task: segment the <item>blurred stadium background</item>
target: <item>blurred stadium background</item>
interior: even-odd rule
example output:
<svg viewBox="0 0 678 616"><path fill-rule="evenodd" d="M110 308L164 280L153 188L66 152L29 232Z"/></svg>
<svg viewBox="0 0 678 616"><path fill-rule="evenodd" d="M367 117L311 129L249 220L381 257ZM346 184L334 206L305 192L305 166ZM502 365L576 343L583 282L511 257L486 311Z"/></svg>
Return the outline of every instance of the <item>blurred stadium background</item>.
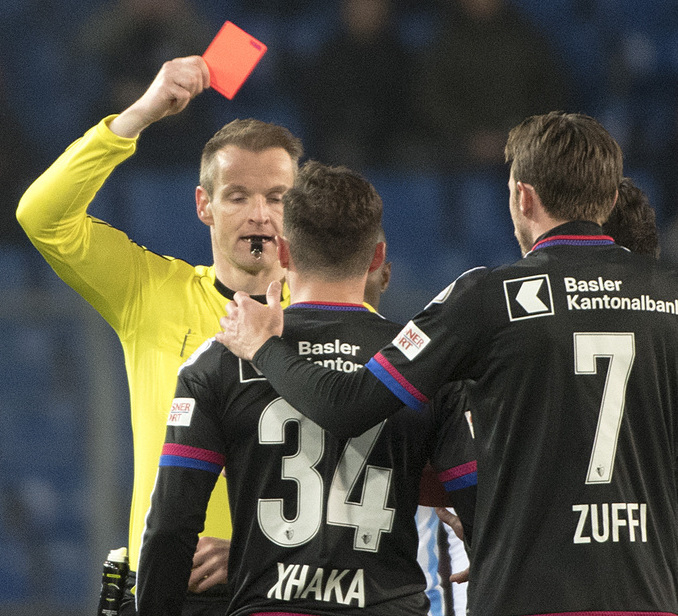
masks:
<svg viewBox="0 0 678 616"><path fill-rule="evenodd" d="M196 219L193 202L201 147L214 131L234 117L253 117L284 124L305 141L308 156L359 168L382 193L393 280L381 307L385 315L403 322L466 268L519 258L507 210L506 169L500 164L465 159L443 160L426 125L419 130L419 77L431 67L422 62L446 25L443 15L456 0L349 0L362 19L381 21L366 27L384 28L413 70L403 70L402 62L383 60L363 86L389 94L381 109L355 107L348 116L317 115L318 96L338 84L313 92L325 48L342 32L346 7L338 0L230 0L0 0L0 110L2 145L0 212L0 333L3 388L0 407L0 615L36 614L88 615L96 609L102 563L109 550L125 545L132 472L131 440L123 360L116 336L97 314L53 274L23 236L13 216L17 201L26 186L74 140L104 115L122 110L124 96L135 95L134 80L147 84L165 59L201 52L227 18L269 45L269 51L233 102L207 91L195 105L186 127L167 119L141 137L138 156L124 164L105 186L91 210L154 251L198 263L211 263L208 230ZM678 3L674 0L507 0L503 3L544 39L562 73L555 76L565 90L567 109L597 116L618 139L626 153L626 172L647 192L656 209L665 261L678 261L676 209L678 165ZM373 148L369 128L392 107L413 115L394 119L390 141ZM513 91L518 95L529 67L521 63L509 67ZM133 34L142 14L164 22L160 29ZM501 97L478 107L479 115L510 102ZM367 73L372 67L350 59L350 38L348 60ZM375 5L390 5L388 21ZM353 104L336 98L336 107Z"/></svg>

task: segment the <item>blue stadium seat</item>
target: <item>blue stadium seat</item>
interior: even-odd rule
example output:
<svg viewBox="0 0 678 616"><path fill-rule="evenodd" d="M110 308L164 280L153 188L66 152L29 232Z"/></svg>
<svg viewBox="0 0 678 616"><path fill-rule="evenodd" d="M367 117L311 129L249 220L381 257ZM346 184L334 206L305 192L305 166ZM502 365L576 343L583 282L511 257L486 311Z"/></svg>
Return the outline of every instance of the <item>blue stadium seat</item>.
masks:
<svg viewBox="0 0 678 616"><path fill-rule="evenodd" d="M444 195L444 177L431 173L420 173L386 172L378 170L368 171L364 175L371 181L382 198L384 206L383 224L387 239L388 259L393 262L391 286L382 301L381 311L394 320L404 321L420 309L445 286L461 272L448 270L454 261L449 245L446 241L441 217Z"/></svg>
<svg viewBox="0 0 678 616"><path fill-rule="evenodd" d="M508 174L504 168L493 170L482 170L457 173L449 177L446 192L446 201L452 205L448 212L448 226L454 233L454 241L459 241L464 243L469 259L469 267L478 266L492 266L513 261L521 256L513 234L513 226L510 216L509 207Z"/></svg>
<svg viewBox="0 0 678 616"><path fill-rule="evenodd" d="M0 436L0 474L3 496L0 509L0 549L5 557L1 560L12 565L10 572L0 563L1 588L0 601L17 599L74 601L73 605L85 599L80 588L74 589L56 575L38 581L37 574L45 566L50 570L62 570L60 561L47 562L44 557L53 543L70 546L70 551L61 550L62 555L77 552L80 556L67 566L85 567L88 544L87 530L86 473L87 466L83 461L86 451L86 395L87 386L82 381L84 352L74 317L52 315L43 320L17 314L0 318L0 337L3 341L3 352L0 356L0 365L7 387L0 401L0 414L3 418L3 430Z"/></svg>
<svg viewBox="0 0 678 616"><path fill-rule="evenodd" d="M212 264L209 229L197 217L195 206L195 188L198 183L198 171L164 171L131 167L118 169L114 180L97 198L103 211L116 210L115 225L125 231L132 240L154 252L183 259L194 264Z"/></svg>
<svg viewBox="0 0 678 616"><path fill-rule="evenodd" d="M367 171L365 175L371 181L382 198L384 206L383 223L391 256L403 262L414 272L421 272L422 268L427 268L442 240L440 213L442 208L443 186L440 176L433 174L413 174L374 172Z"/></svg>
<svg viewBox="0 0 678 616"><path fill-rule="evenodd" d="M0 585L0 607L6 602L10 604L24 599L32 593L30 581L30 565L26 553L26 547L24 543L17 540L14 534L14 528L6 528L2 521L4 516L0 516L0 553L2 557L0 561L0 577L3 581Z"/></svg>
<svg viewBox="0 0 678 616"><path fill-rule="evenodd" d="M11 246L0 246L0 289L6 290L18 288L28 283L30 276L31 269L30 267L31 261L29 253L30 248L25 249Z"/></svg>

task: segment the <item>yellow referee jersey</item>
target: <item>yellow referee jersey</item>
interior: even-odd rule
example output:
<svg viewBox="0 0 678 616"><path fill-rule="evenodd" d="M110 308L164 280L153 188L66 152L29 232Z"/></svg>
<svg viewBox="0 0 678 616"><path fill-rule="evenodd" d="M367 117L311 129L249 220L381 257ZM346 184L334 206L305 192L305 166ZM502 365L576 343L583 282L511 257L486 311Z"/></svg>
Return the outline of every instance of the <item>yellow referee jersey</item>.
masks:
<svg viewBox="0 0 678 616"><path fill-rule="evenodd" d="M165 433L167 416L174 393L179 367L200 344L219 330L219 320L228 301L215 287L215 267L193 266L182 260L156 254L130 240L125 233L87 214L87 207L115 167L134 153L137 140L119 137L110 131L107 124L115 117L110 115L72 144L29 188L20 201L17 216L29 238L58 275L92 305L115 330L122 344L130 392L134 450L134 482L129 531L130 568L136 572L141 538ZM222 476L214 491L208 508L204 535L230 539L231 527L225 482ZM289 304L289 292L285 284L283 291L283 305Z"/></svg>

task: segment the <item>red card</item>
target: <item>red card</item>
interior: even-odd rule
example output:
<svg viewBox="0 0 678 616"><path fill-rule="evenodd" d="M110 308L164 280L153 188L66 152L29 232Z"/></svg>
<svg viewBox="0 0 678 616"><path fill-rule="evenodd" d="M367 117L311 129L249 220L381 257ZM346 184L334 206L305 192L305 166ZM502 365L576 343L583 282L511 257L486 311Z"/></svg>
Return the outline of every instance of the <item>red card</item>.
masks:
<svg viewBox="0 0 678 616"><path fill-rule="evenodd" d="M210 74L210 86L229 99L233 98L267 50L266 46L231 22L227 20L202 56L208 66Z"/></svg>

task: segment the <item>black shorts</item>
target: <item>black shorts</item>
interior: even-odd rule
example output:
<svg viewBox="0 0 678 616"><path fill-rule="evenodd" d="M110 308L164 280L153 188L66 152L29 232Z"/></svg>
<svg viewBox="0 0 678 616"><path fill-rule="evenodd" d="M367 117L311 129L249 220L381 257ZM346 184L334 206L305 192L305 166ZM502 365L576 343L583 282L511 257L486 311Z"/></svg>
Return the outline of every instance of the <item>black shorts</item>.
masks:
<svg viewBox="0 0 678 616"><path fill-rule="evenodd" d="M213 587L201 593L187 593L182 610L182 616L224 616L230 603L230 594L228 585L224 584L218 584ZM132 589L136 584L136 572L130 572L127 578L124 596L118 616L136 616L135 599Z"/></svg>

